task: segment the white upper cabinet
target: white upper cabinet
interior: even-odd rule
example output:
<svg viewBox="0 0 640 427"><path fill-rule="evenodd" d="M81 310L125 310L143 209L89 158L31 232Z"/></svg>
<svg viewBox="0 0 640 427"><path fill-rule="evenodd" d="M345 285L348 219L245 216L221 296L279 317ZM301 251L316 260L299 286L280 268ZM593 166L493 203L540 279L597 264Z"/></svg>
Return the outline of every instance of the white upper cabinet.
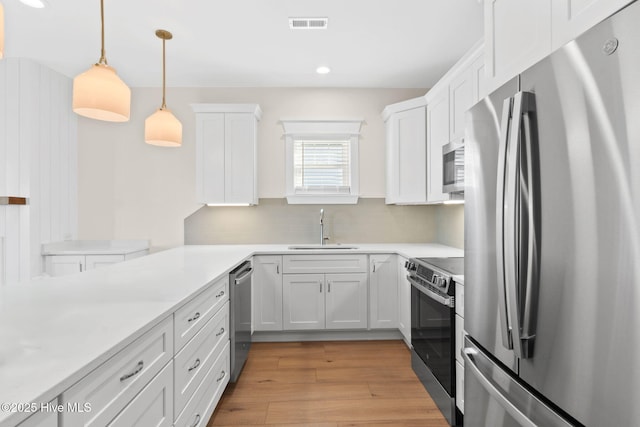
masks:
<svg viewBox="0 0 640 427"><path fill-rule="evenodd" d="M486 49L485 55L488 92L492 91L566 43L576 38L632 1L633 0L553 0L539 1L517 0L484 0L485 37Z"/></svg>
<svg viewBox="0 0 640 427"><path fill-rule="evenodd" d="M255 104L191 104L196 115L196 194L199 202L209 204L241 204L254 205L258 203L257 184L257 123L261 116L261 108Z"/></svg>
<svg viewBox="0 0 640 427"><path fill-rule="evenodd" d="M552 38L552 49L554 50L574 39L587 30L631 2L633 0L552 0L552 26L551 30Z"/></svg>
<svg viewBox="0 0 640 427"><path fill-rule="evenodd" d="M483 52L482 48L479 52L480 56L471 64L472 92L472 105L473 105L483 98L488 95L487 87L486 68Z"/></svg>
<svg viewBox="0 0 640 427"><path fill-rule="evenodd" d="M429 173L429 177L427 189L427 198L428 202L441 202L449 199L449 195L443 192L443 180L442 173L443 169L442 165L443 161L442 147L450 142L450 125L449 121L450 117L449 90L441 90L429 103L427 109L427 123L428 135L427 139L428 153L427 157Z"/></svg>
<svg viewBox="0 0 640 427"><path fill-rule="evenodd" d="M382 114L386 121L387 144L386 148L387 160L386 178L387 187L386 204L415 204L426 203L427 168L426 139L426 118L425 101L423 97L388 106Z"/></svg>
<svg viewBox="0 0 640 427"><path fill-rule="evenodd" d="M473 81L472 66L462 69L460 73L453 78L449 86L449 98L450 108L449 127L450 125L449 139L452 141L461 139L464 135L465 121L465 116L467 111L473 104L474 96L473 98L474 86Z"/></svg>
<svg viewBox="0 0 640 427"><path fill-rule="evenodd" d="M551 48L551 1L509 0L485 0L484 6L485 34L485 59L489 90L492 91L548 54Z"/></svg>

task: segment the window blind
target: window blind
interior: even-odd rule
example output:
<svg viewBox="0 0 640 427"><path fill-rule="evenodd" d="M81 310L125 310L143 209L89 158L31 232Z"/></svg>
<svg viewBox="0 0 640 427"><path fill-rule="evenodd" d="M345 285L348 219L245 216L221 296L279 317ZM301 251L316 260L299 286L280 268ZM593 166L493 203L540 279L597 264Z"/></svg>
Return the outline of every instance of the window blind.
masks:
<svg viewBox="0 0 640 427"><path fill-rule="evenodd" d="M351 185L351 152L351 145L349 140L294 140L294 189L296 193L349 194Z"/></svg>

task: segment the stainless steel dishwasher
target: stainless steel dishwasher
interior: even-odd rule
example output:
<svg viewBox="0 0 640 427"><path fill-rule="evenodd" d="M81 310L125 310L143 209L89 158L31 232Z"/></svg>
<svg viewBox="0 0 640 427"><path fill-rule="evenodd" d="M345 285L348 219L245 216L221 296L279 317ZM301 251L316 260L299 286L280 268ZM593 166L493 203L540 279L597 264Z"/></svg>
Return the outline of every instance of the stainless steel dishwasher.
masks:
<svg viewBox="0 0 640 427"><path fill-rule="evenodd" d="M252 266L250 261L246 261L230 272L229 282L230 290L230 345L231 381L236 382L247 358L251 343L251 290Z"/></svg>

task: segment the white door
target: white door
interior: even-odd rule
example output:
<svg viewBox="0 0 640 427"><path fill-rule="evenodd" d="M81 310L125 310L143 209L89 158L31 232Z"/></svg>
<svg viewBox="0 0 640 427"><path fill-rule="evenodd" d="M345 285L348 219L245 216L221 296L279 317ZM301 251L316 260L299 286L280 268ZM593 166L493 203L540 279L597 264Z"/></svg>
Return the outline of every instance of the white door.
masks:
<svg viewBox="0 0 640 427"><path fill-rule="evenodd" d="M225 115L222 113L197 113L196 118L196 193L198 202L205 203L225 203Z"/></svg>
<svg viewBox="0 0 640 427"><path fill-rule="evenodd" d="M459 75L452 80L449 86L450 114L450 141L458 140L464 137L465 117L466 111L472 106L473 100L473 79L471 66L468 68L460 71Z"/></svg>
<svg viewBox="0 0 640 427"><path fill-rule="evenodd" d="M485 36L485 58L489 93L497 88L547 55L551 52L551 1L509 0L484 0Z"/></svg>
<svg viewBox="0 0 640 427"><path fill-rule="evenodd" d="M85 256L68 256L49 256L45 257L45 268L48 275L55 276L60 276L77 273L81 272L85 270Z"/></svg>
<svg viewBox="0 0 640 427"><path fill-rule="evenodd" d="M329 274L325 275L326 292L325 295L326 329L367 329L367 277L366 273L357 273L355 274Z"/></svg>
<svg viewBox="0 0 640 427"><path fill-rule="evenodd" d="M288 274L283 276L283 330L325 329L325 300L324 295L325 289L324 278L324 274Z"/></svg>
<svg viewBox="0 0 640 427"><path fill-rule="evenodd" d="M370 289L371 293L370 304L370 329L389 329L398 327L398 293L397 270L397 260L394 254L370 255Z"/></svg>
<svg viewBox="0 0 640 427"><path fill-rule="evenodd" d="M90 270L107 266L112 265L116 263L124 261L125 257L124 255L87 255L85 258L85 270Z"/></svg>
<svg viewBox="0 0 640 427"><path fill-rule="evenodd" d="M257 202L254 191L255 187L255 160L256 156L255 149L256 133L255 118L253 114L245 113L225 113L225 151L224 155L225 169L225 177L224 186L226 203L248 203L253 204Z"/></svg>
<svg viewBox="0 0 640 427"><path fill-rule="evenodd" d="M626 5L632 2L632 0L552 0L552 45L553 51L581 35L584 32L616 12Z"/></svg>
<svg viewBox="0 0 640 427"><path fill-rule="evenodd" d="M411 300L411 284L406 278L407 272L404 266L405 262L408 261L405 257L398 256L398 265L397 263L398 274L398 327L404 338L405 342L409 347L411 342Z"/></svg>
<svg viewBox="0 0 640 427"><path fill-rule="evenodd" d="M254 303L253 317L254 327L256 331L278 331L282 330L282 303L283 299L282 256L255 256L253 259L253 266L254 270L252 283Z"/></svg>
<svg viewBox="0 0 640 427"><path fill-rule="evenodd" d="M472 105L479 101L488 95L487 89L486 74L485 59L483 55L472 63L471 68L472 82L473 92L472 101Z"/></svg>
<svg viewBox="0 0 640 427"><path fill-rule="evenodd" d="M397 164L395 165L397 173L397 192L396 203L424 203L426 199L426 114L425 106L417 108L397 113L396 131L398 144L397 149Z"/></svg>
<svg viewBox="0 0 640 427"><path fill-rule="evenodd" d="M427 198L428 202L437 202L448 200L449 196L443 192L443 170L442 166L443 160L442 147L450 142L449 133L450 131L449 112L449 94L448 90L444 90L439 95L432 100L427 107L427 137L428 157L427 155L428 167Z"/></svg>

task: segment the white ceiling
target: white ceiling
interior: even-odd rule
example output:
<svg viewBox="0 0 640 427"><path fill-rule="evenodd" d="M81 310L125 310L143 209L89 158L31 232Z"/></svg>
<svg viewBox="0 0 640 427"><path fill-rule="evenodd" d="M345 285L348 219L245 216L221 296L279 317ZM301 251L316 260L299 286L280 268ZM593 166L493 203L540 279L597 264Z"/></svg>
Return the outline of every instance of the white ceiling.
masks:
<svg viewBox="0 0 640 427"><path fill-rule="evenodd" d="M106 50L108 61L128 85L135 87L157 87L161 85L161 41L153 33L160 28L171 31L175 37L167 43L167 86L215 87L220 86L255 87L375 87L430 88L482 35L482 7L478 0L105 0ZM3 0L5 11L5 56L32 58L72 78L86 69L100 57L100 0L46 0L48 7L35 10L15 0ZM329 17L328 30L289 30L288 17ZM314 70L320 65L328 65L333 71L328 75L317 75Z"/></svg>

